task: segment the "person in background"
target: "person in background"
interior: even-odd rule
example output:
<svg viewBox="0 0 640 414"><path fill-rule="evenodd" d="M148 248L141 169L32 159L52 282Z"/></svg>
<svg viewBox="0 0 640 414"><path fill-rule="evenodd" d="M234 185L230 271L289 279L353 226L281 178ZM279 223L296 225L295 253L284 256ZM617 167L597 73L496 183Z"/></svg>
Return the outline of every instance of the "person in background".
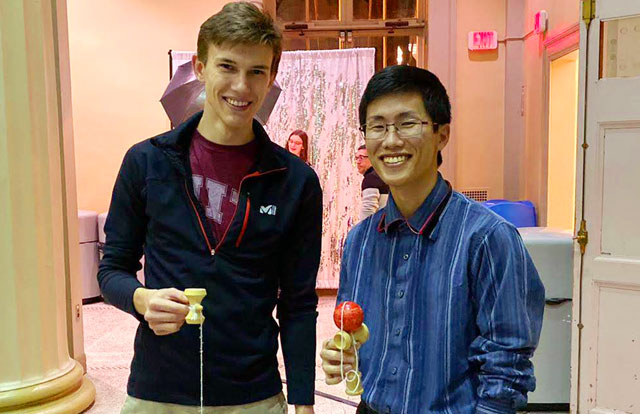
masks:
<svg viewBox="0 0 640 414"><path fill-rule="evenodd" d="M386 206L389 194L389 186L385 183L380 178L373 168L367 154L366 144L358 148L355 158L358 172L364 176L361 187L362 202L360 212L360 220L363 220L380 209Z"/></svg>
<svg viewBox="0 0 640 414"><path fill-rule="evenodd" d="M305 131L301 130L294 130L288 138L285 146L288 151L297 156L307 163L309 163L308 156L308 136Z"/></svg>
<svg viewBox="0 0 640 414"><path fill-rule="evenodd" d="M200 413L201 393L206 413L243 414L287 414L277 359L278 336L282 345L288 388L287 398L297 414L312 414L314 401L317 304L316 277L320 259L322 223L322 193L317 175L312 169L269 138L262 126L253 119L275 78L281 54L282 36L271 18L249 2L233 2L201 24L193 66L197 78L205 84L205 109L170 131L134 145L125 156L115 184L105 229L106 240L97 278L106 301L139 319L123 414ZM202 303L205 319L202 328L184 324L189 308L185 288L206 288L207 294ZM145 255L145 286L141 285L135 276L143 250ZM200 337L204 346L204 362L201 366ZM278 323L272 317L276 307Z"/></svg>
<svg viewBox="0 0 640 414"><path fill-rule="evenodd" d="M371 338L359 350L363 392L357 414L414 414L423 413L476 414L513 414L527 403L527 393L535 390L535 377L531 360L539 340L545 303L544 288L516 227L483 206L452 190L451 185L437 172L441 159L438 155L448 142L451 118L449 98L444 87L435 75L426 70L403 65L387 67L373 76L366 87L359 108L361 128L372 165L391 192L387 206L358 224L348 234L342 257L338 301L354 301L362 307ZM341 354L331 339L325 341L320 356L328 385L342 381L341 374L354 368L354 352ZM341 357L347 366L340 367Z"/></svg>

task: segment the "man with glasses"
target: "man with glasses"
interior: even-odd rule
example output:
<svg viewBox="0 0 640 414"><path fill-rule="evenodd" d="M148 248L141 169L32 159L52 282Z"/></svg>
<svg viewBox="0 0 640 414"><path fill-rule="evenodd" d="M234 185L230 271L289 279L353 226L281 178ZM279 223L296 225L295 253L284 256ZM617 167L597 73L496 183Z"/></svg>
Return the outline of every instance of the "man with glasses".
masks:
<svg viewBox="0 0 640 414"><path fill-rule="evenodd" d="M360 220L363 220L385 206L388 200L389 188L380 178L373 168L368 158L366 145L363 145L358 148L355 158L358 172L364 176L361 187L362 200L360 214Z"/></svg>
<svg viewBox="0 0 640 414"><path fill-rule="evenodd" d="M432 413L453 414L511 414L526 403L527 393L536 388L531 359L538 342L544 307L544 289L533 264L515 227L479 204L454 191L437 171L441 161L440 152L448 142L450 130L450 103L445 89L436 76L426 70L407 66L392 66L378 72L369 82L360 103L360 120L368 154L373 167L392 192L387 206L358 224L348 235L343 253L338 302L353 301L362 306L371 335L369 341L357 350L364 391L357 414L383 413L404 414ZM340 352L332 340L326 340L321 353L327 384L336 384L356 366L354 352Z"/></svg>

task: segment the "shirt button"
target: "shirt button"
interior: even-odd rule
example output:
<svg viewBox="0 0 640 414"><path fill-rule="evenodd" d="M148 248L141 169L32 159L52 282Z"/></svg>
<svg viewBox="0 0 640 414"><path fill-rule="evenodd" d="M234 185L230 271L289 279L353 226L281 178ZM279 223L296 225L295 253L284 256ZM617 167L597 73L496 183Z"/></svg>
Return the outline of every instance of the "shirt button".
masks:
<svg viewBox="0 0 640 414"><path fill-rule="evenodd" d="M395 331L395 335L398 336L400 335L401 331L400 327L399 329L398 327Z"/></svg>
<svg viewBox="0 0 640 414"><path fill-rule="evenodd" d="M396 375L397 371L398 371L397 367L393 367L392 370L392 375Z"/></svg>
<svg viewBox="0 0 640 414"><path fill-rule="evenodd" d="M404 253L403 258L405 261L409 259L409 254L405 254Z"/></svg>
<svg viewBox="0 0 640 414"><path fill-rule="evenodd" d="M402 298L404 296L404 292L403 290L399 290L397 294L398 298Z"/></svg>

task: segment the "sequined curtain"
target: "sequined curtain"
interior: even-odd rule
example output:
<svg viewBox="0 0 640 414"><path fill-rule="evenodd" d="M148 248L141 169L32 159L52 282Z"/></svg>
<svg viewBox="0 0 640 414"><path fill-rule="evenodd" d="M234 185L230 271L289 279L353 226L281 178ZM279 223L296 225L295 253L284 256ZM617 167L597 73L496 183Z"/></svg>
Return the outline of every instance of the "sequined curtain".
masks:
<svg viewBox="0 0 640 414"><path fill-rule="evenodd" d="M318 175L324 194L322 253L317 288L338 288L342 247L348 231L357 221L360 204L360 188L362 176L357 172L354 161L354 155L358 147L364 143L358 128L358 104L367 82L374 73L375 48L359 49L283 52L277 79L283 90L266 126L272 140L283 146L292 130L303 129L309 136L309 162Z"/></svg>

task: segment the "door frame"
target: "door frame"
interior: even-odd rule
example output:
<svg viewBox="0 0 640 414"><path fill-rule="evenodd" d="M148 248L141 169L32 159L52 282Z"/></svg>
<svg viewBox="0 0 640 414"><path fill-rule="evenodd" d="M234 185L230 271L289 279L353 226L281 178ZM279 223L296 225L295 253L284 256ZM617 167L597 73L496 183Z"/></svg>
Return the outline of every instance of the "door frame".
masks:
<svg viewBox="0 0 640 414"><path fill-rule="evenodd" d="M541 165L539 178L540 182L538 197L538 218L540 226L547 226L547 220L548 172L549 140L549 129L550 107L549 103L551 78L550 70L552 61L580 49L580 27L578 23L570 27L566 30L556 35L545 40L543 44L544 48L543 53L543 105L544 105L541 130L545 136L541 143L540 164ZM581 83L579 83L578 90L578 94L580 94L580 89ZM576 104L580 107L580 98ZM581 112L578 109L578 120ZM581 53L579 59L583 59ZM580 137L578 129L577 137ZM576 181L576 193L578 189ZM574 222L575 229L577 227Z"/></svg>

